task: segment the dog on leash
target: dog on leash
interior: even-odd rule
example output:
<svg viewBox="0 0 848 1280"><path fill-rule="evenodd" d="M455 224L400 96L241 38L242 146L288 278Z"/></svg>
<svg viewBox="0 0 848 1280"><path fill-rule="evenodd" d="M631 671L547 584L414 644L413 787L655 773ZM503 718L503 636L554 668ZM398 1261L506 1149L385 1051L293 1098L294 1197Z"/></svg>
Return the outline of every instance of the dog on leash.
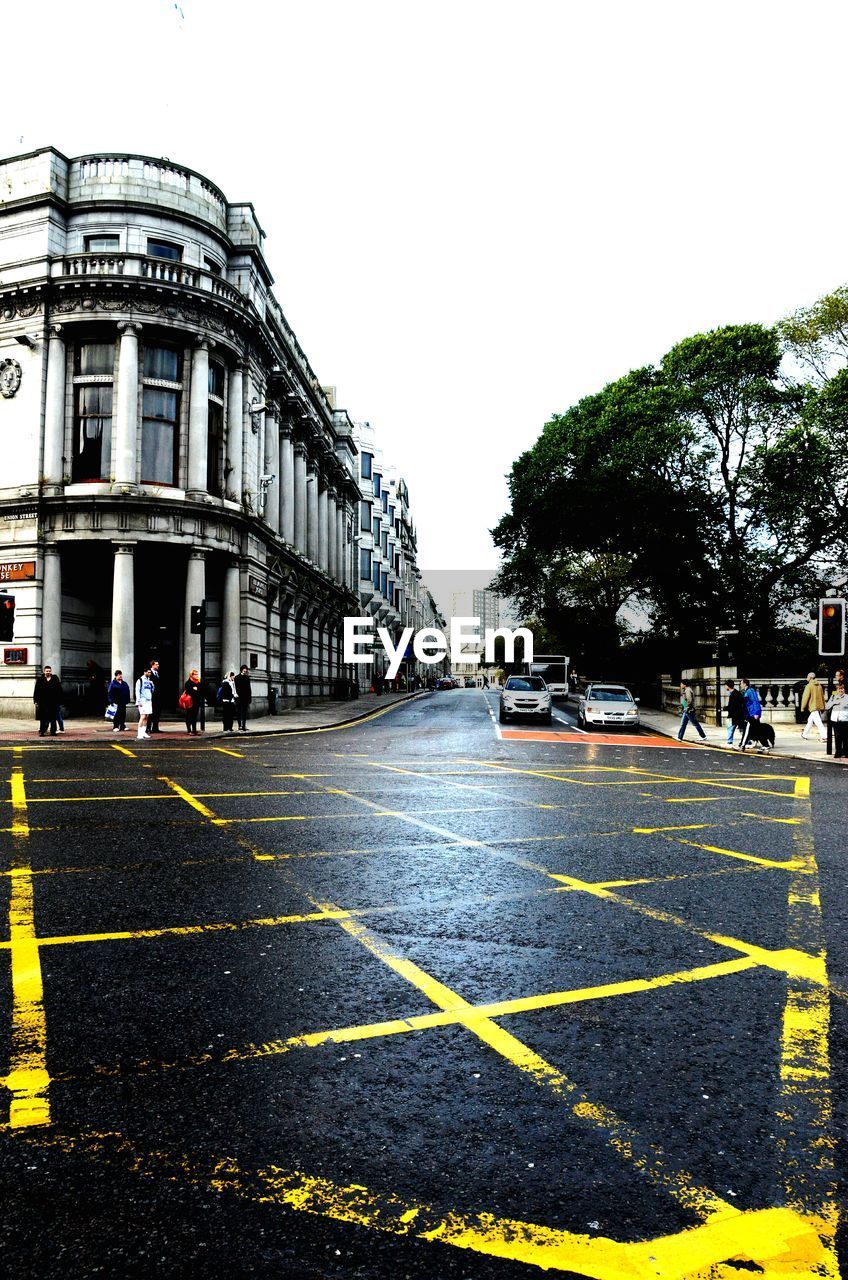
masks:
<svg viewBox="0 0 848 1280"><path fill-rule="evenodd" d="M758 750L767 754L775 745L775 732L771 724L758 720L753 720L749 722L743 746L744 751L751 743Z"/></svg>

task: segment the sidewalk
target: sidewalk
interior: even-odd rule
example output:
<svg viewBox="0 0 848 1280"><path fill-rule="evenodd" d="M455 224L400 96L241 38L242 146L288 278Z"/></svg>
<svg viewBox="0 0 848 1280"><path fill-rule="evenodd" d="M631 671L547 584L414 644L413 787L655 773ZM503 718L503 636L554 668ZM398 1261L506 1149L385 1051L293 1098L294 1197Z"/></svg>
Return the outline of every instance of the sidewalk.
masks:
<svg viewBox="0 0 848 1280"><path fill-rule="evenodd" d="M843 763L826 754L826 745L820 742L817 733L806 741L801 737L802 724L775 725L775 745L769 755L786 757L811 762L823 762L839 765ZM681 716L646 708L642 708L640 716L642 726L662 735L677 738ZM727 727L703 724L708 744L715 747L726 748ZM694 744L700 740L695 727L688 725L684 741ZM752 746L745 751L745 756L757 756L762 754ZM738 744L739 736L738 731L734 738Z"/></svg>
<svg viewBox="0 0 848 1280"><path fill-rule="evenodd" d="M248 717L248 733L236 733L232 737L242 739L260 734L283 734L338 727L356 722L398 703L417 697L422 694L394 694L380 695L368 693L355 700L338 701L327 699L310 706L289 710L273 716L262 716L252 720ZM65 719L65 734L57 734L55 741L105 740L124 743L136 738L137 724L129 724L124 733L114 733L110 722L103 718ZM0 718L0 739L39 739L37 720ZM171 714L160 722L161 742L186 739L185 722ZM224 738L220 719L208 708L207 728L202 737L209 739Z"/></svg>

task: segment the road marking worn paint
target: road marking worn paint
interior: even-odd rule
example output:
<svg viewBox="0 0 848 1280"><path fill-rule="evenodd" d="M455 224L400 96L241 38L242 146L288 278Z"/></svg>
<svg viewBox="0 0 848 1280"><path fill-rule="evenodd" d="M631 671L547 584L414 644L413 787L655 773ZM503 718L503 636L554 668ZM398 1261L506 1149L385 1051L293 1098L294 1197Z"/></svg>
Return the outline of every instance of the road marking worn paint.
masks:
<svg viewBox="0 0 848 1280"><path fill-rule="evenodd" d="M50 1081L46 1059L47 1036L41 965L34 918L34 893L28 844L29 830L24 775L19 751L15 753L11 779L13 863L10 887L9 922L9 945L11 963L12 995L10 1069L3 1082L12 1095L8 1123L13 1128L49 1125L51 1120L48 1090Z"/></svg>
<svg viewBox="0 0 848 1280"><path fill-rule="evenodd" d="M70 1151L82 1151L97 1158L112 1157L147 1175L160 1174L266 1206L271 1205L381 1232L391 1236L434 1243L552 1271L572 1272L597 1280L650 1280L656 1277L718 1277L738 1274L737 1266L724 1266L731 1258L769 1276L789 1280L816 1275L825 1255L814 1226L787 1208L735 1212L674 1234L632 1244L486 1213L457 1212L355 1183L341 1184L297 1170L274 1166L244 1172L231 1157L203 1161L160 1151L144 1152L117 1135L64 1136L49 1143Z"/></svg>
<svg viewBox="0 0 848 1280"><path fill-rule="evenodd" d="M642 1137L607 1107L591 1102L567 1076L491 1019L474 1016L472 1005L411 961L399 955L359 921L348 916L337 919L338 925L373 955L419 990L438 1007L457 1016L455 1020L534 1081L568 1103L572 1114L602 1132L613 1150L657 1186L663 1189L679 1204L704 1219L713 1215L728 1216L740 1212L709 1188L699 1186L688 1172L672 1170L669 1158L655 1143L646 1143ZM313 899L315 905L337 912L336 905Z"/></svg>
<svg viewBox="0 0 848 1280"><path fill-rule="evenodd" d="M704 786L725 788L729 790L771 795L790 800L794 799L798 793L793 788L792 792L738 785L737 783L720 781L703 777L683 777L659 775L651 771L633 768L621 769L622 773L639 773L646 776L630 781L596 781L571 777L561 777L536 769L520 768L486 760L486 767L507 772L540 776L555 781L585 786L669 785ZM796 785L803 780L795 778Z"/></svg>
<svg viewBox="0 0 848 1280"><path fill-rule="evenodd" d="M790 871L796 871L803 870L805 864L797 859L781 860L769 859L761 856L711 845L703 844L682 838L667 837L671 842L701 850L761 865L765 867Z"/></svg>
<svg viewBox="0 0 848 1280"><path fill-rule="evenodd" d="M190 793L168 777L164 775L158 775L158 780L163 782L174 791L176 795L183 799L189 805L208 819L214 819L215 815L205 806Z"/></svg>
<svg viewBox="0 0 848 1280"><path fill-rule="evenodd" d="M213 747L212 749L222 754L233 757L243 759L244 757L243 753L220 747Z"/></svg>
<svg viewBox="0 0 848 1280"><path fill-rule="evenodd" d="M116 743L111 744L112 749L130 758L137 758L135 752L123 746Z"/></svg>
<svg viewBox="0 0 848 1280"><path fill-rule="evenodd" d="M173 926L83 934L58 935L39 938L39 947L130 940L151 939L170 936L177 937L186 937L225 932L235 933L252 929L302 923L316 923L330 918L327 912L317 911L311 913L249 919L238 922L215 922L193 925ZM11 945L0 942L0 949Z"/></svg>

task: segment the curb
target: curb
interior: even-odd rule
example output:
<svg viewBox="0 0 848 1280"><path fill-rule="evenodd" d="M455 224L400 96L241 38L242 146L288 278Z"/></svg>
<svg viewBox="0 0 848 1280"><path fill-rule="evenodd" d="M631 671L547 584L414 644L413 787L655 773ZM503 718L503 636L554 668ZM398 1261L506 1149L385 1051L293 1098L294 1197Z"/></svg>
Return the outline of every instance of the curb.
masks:
<svg viewBox="0 0 848 1280"><path fill-rule="evenodd" d="M268 729L251 730L248 736L253 739L262 736L284 736L301 734L314 733L340 728L360 722L379 714L383 714L404 703L429 695L431 691L424 690L399 697L383 707L375 707L351 717L330 723L311 727ZM226 736L222 731L213 735L205 734L205 740L217 739Z"/></svg>
<svg viewBox="0 0 848 1280"><path fill-rule="evenodd" d="M807 765L828 764L840 766L841 762L828 755L817 758L797 754L793 752L775 748L765 753L755 753L759 759L764 756L798 761ZM652 732L675 741L676 735L656 726L650 726ZM709 741L705 745L711 749L725 753L726 749L722 744ZM740 757L747 758L747 753L736 752Z"/></svg>

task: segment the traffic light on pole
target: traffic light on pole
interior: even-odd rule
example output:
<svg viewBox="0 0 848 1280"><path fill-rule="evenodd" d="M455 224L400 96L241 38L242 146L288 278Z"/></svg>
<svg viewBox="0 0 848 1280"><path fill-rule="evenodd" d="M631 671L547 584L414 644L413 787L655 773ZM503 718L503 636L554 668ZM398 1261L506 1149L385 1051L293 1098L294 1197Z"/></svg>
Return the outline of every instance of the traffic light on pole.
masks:
<svg viewBox="0 0 848 1280"><path fill-rule="evenodd" d="M202 634L205 623L205 611L204 606L191 606L190 625L191 633L198 634Z"/></svg>
<svg viewBox="0 0 848 1280"><path fill-rule="evenodd" d="M9 642L13 640L14 636L15 602L15 596L5 594L0 597L0 641Z"/></svg>
<svg viewBox="0 0 848 1280"><path fill-rule="evenodd" d="M846 601L840 598L829 597L820 599L818 615L819 652L820 656L842 657L845 651Z"/></svg>

